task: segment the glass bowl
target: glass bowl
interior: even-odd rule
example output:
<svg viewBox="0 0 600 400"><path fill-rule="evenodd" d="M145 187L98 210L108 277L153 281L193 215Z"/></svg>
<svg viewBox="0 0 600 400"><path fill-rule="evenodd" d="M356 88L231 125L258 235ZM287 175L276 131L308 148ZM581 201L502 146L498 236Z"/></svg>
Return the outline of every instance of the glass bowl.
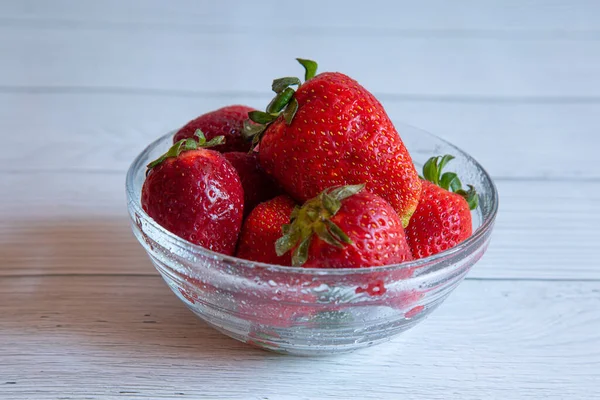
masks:
<svg viewBox="0 0 600 400"><path fill-rule="evenodd" d="M317 269L297 268L257 263L216 253L186 241L165 230L144 212L140 203L141 188L145 177L146 165L167 150L172 142L173 131L150 144L135 160L127 173L126 189L133 232L170 288L185 305L207 323L228 336L264 349L296 355L323 355L350 351L384 342L421 322L448 297L487 249L498 206L498 194L490 176L472 157L449 143L431 134L403 124L395 124L419 171L426 160L435 155L451 154L457 157L450 164L451 170L457 172L463 183L474 185L480 197L480 207L473 212L474 235L454 248L427 258L397 265L356 269Z"/></svg>

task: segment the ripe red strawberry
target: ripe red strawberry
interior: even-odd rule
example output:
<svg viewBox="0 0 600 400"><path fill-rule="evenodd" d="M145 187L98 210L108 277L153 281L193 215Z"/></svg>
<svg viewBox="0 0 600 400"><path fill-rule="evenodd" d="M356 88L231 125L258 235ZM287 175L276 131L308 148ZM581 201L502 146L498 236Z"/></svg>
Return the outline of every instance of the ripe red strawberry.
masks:
<svg viewBox="0 0 600 400"><path fill-rule="evenodd" d="M245 124L245 135L260 143L259 159L264 170L275 178L290 195L300 202L313 198L327 188L341 185L365 183L367 191L378 195L386 200L396 211L406 226L417 205L420 194L421 184L409 154L383 107L373 95L354 80L343 74L327 72L315 76L317 65L313 61L297 59L306 67L306 83L300 84L299 78L283 78L273 81L273 89L277 94L264 113L259 111L248 113L251 120L264 126ZM295 93L290 85L299 85Z"/></svg>
<svg viewBox="0 0 600 400"><path fill-rule="evenodd" d="M293 249L292 265L316 268L357 268L393 264L411 260L412 256L406 240L402 222L393 208L382 198L363 189L364 184L344 186L325 190L292 213L292 219L289 225L284 226L284 235L276 243L277 254L282 255Z"/></svg>
<svg viewBox="0 0 600 400"><path fill-rule="evenodd" d="M271 299L260 301L241 301L237 298L237 312L244 315L244 318L256 323L271 326L284 328L285 327L290 327L296 322L301 319L307 319L314 311L314 307L290 302L275 302Z"/></svg>
<svg viewBox="0 0 600 400"><path fill-rule="evenodd" d="M262 325L278 327L289 327L301 320L307 321L316 311L316 304L319 300L317 295L308 290L292 290L300 285L291 277L283 277L279 274L273 274L267 273L261 277L263 282L269 282L269 285L264 285L258 290L250 290L240 293L236 297L236 312L243 314L243 318ZM271 286L273 281L277 281L277 285Z"/></svg>
<svg viewBox="0 0 600 400"><path fill-rule="evenodd" d="M355 293L358 294L365 293L369 296L374 297L384 297L383 304L398 309L407 309L414 306L416 302L420 300L424 296L423 292L412 289L391 293L387 289L383 279L376 280L372 280L365 284L356 288Z"/></svg>
<svg viewBox="0 0 600 400"><path fill-rule="evenodd" d="M417 209L406 230L406 236L414 257L417 259L429 256L451 248L468 238L472 233L472 220L470 210L475 209L478 203L478 197L472 185L468 191L464 191L460 181L455 173L449 172L442 174L443 167L455 157L449 155L441 157L432 157L424 166L424 175L422 194Z"/></svg>
<svg viewBox="0 0 600 400"><path fill-rule="evenodd" d="M207 143L201 131L197 131L198 141L190 138L179 141L157 160L149 164L147 176L142 188L141 203L144 210L159 224L179 237L217 252L229 255L234 253L236 244L242 221L243 205L243 189L239 178L234 168L220 153L203 148L222 143L223 137L216 137Z"/></svg>
<svg viewBox="0 0 600 400"><path fill-rule="evenodd" d="M255 110L250 107L242 105L230 105L202 115L189 122L176 133L173 139L174 143L182 139L192 138L198 129L202 131L208 140L218 136L225 136L225 143L214 147L213 150L221 152L237 151L248 152L252 144L241 135L244 122L248 117L248 112Z"/></svg>
<svg viewBox="0 0 600 400"><path fill-rule="evenodd" d="M260 204L255 208L251 212L244 222L241 232L236 256L244 259L271 264L291 266L291 255L288 253L278 256L275 250L275 242L282 236L282 226L290 222L290 217L296 205L295 201L287 195L281 195L273 199Z"/></svg>
<svg viewBox="0 0 600 400"><path fill-rule="evenodd" d="M184 298L190 303L194 304L202 300L202 297L206 296L207 297L213 295L217 293L217 289L212 285L205 282L199 279L191 277L184 277L186 282L183 286L178 288L179 291Z"/></svg>
<svg viewBox="0 0 600 400"><path fill-rule="evenodd" d="M271 178L263 172L259 165L257 153L237 152L229 152L222 155L231 163L238 173L244 190L244 215L248 215L258 204L273 198L279 194L281 190Z"/></svg>

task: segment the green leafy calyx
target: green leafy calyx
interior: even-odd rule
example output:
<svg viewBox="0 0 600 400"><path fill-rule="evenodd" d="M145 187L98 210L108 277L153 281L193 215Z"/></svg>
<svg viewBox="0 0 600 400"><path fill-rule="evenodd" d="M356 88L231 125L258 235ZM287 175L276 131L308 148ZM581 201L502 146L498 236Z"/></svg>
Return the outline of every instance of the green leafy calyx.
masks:
<svg viewBox="0 0 600 400"><path fill-rule="evenodd" d="M465 198L471 210L477 209L479 199L474 187L468 184L469 190L465 190L462 188L462 184L456 173L452 172L448 172L442 173L446 165L456 157L449 155L431 157L423 166L423 179L427 180L444 189L455 193Z"/></svg>
<svg viewBox="0 0 600 400"><path fill-rule="evenodd" d="M300 87L302 83L300 79L296 77L284 77L273 80L272 89L276 94L264 111L255 111L249 112L249 119L244 122L243 131L243 136L248 140L252 140L253 148L259 143L267 127L278 117L282 115L286 124L290 125L298 109L298 103L295 97L295 91L292 86ZM318 65L315 61L297 58L297 61L305 68L305 82L315 76L317 71Z"/></svg>
<svg viewBox="0 0 600 400"><path fill-rule="evenodd" d="M163 163L166 159L179 156L182 152L190 150L196 150L200 148L207 148L223 144L225 143L225 136L217 136L208 141L201 130L197 129L194 134L195 138L189 138L180 140L173 145L167 152L148 164L146 174L147 174L155 167Z"/></svg>
<svg viewBox="0 0 600 400"><path fill-rule="evenodd" d="M316 234L318 238L330 245L341 248L345 245L353 243L346 233L330 219L341 209L343 200L360 192L366 185L360 184L326 189L316 197L308 201L301 207L296 207L292 213L289 224L283 225L282 230L283 236L277 240L275 245L276 253L280 256L292 250L292 266L301 266L307 261L309 248L312 238Z"/></svg>
<svg viewBox="0 0 600 400"><path fill-rule="evenodd" d="M477 208L479 203L479 197L475 189L472 185L468 185L469 190L464 191L466 190L460 189L454 192L458 194L465 198L465 199L469 205L469 209L473 210Z"/></svg>
<svg viewBox="0 0 600 400"><path fill-rule="evenodd" d="M318 64L314 61L306 59L297 58L296 60L305 68L305 81L307 81L315 76L318 68Z"/></svg>

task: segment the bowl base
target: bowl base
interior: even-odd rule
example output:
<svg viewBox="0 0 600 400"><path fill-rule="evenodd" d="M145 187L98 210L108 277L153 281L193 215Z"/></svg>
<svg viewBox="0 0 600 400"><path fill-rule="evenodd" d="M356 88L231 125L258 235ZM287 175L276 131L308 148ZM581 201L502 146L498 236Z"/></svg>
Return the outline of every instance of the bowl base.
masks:
<svg viewBox="0 0 600 400"><path fill-rule="evenodd" d="M376 330L367 333L362 329L358 329L354 332L340 331L301 326L277 328L247 321L241 321L237 324L228 319L225 324L213 315L208 315L190 307L193 312L210 326L222 333L236 340L267 351L281 354L310 357L319 356L328 356L347 353L384 343L396 337L401 333L411 328L422 319L407 320L399 326L381 326Z"/></svg>
<svg viewBox="0 0 600 400"><path fill-rule="evenodd" d="M305 345L293 344L286 341L279 340L272 336L267 337L267 334L255 334L248 338L248 334L240 334L216 325L207 321L204 321L210 326L227 336L234 339L265 351L286 355L290 355L302 357L325 357L334 355L350 353L361 349L366 348L389 341L395 337L387 337L377 340L361 343L326 345Z"/></svg>

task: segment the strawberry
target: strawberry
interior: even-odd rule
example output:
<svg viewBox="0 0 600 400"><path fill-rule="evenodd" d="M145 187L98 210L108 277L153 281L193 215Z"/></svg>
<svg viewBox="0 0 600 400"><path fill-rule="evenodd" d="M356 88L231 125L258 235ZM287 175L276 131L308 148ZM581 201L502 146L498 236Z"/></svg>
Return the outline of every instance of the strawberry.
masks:
<svg viewBox="0 0 600 400"><path fill-rule="evenodd" d="M222 155L232 164L238 173L244 190L244 215L247 215L260 203L273 198L278 195L281 191L271 178L263 172L259 165L257 153L237 152L229 152Z"/></svg>
<svg viewBox="0 0 600 400"><path fill-rule="evenodd" d="M244 122L248 117L248 112L255 110L250 107L242 105L230 105L202 115L189 122L178 131L173 137L174 144L182 139L193 138L198 129L202 131L208 140L218 136L222 136L226 139L225 143L214 147L213 150L221 152L237 151L248 152L251 146L250 142L245 140L241 135Z"/></svg>
<svg viewBox="0 0 600 400"><path fill-rule="evenodd" d="M400 218L392 207L382 198L363 189L365 184L343 186L324 190L316 197L308 201L300 208L296 208L291 216L291 222L283 227L284 236L276 241L276 250L278 255L282 255L293 249L292 265L316 268L357 268L400 263L412 259Z"/></svg>
<svg viewBox="0 0 600 400"><path fill-rule="evenodd" d="M172 146L167 153L148 165L147 176L142 188L141 203L144 210L159 224L179 237L217 252L229 255L234 253L236 244L242 221L243 205L243 189L239 178L234 168L220 153L204 148L223 143L223 137L215 137L208 143L200 130L195 133L198 140L191 138L183 139Z"/></svg>
<svg viewBox="0 0 600 400"><path fill-rule="evenodd" d="M211 296L216 294L218 290L214 286L203 281L199 279L187 276L184 279L186 282L180 287L178 289L182 296L190 303L195 304L202 301L202 297L206 297Z"/></svg>
<svg viewBox="0 0 600 400"><path fill-rule="evenodd" d="M422 292L412 289L394 292L392 293L388 291L382 278L378 280L370 281L364 285L357 287L355 291L356 294L364 293L371 297L380 297L385 295L385 299L383 300L383 304L397 309L406 309L415 305L415 303L421 299L424 295Z"/></svg>
<svg viewBox="0 0 600 400"><path fill-rule="evenodd" d="M300 203L314 197L327 188L342 185L366 183L366 190L378 195L387 201L396 211L405 227L417 205L420 196L421 184L409 154L383 107L373 95L354 80L344 74L326 72L315 76L317 65L314 61L297 59L306 68L305 83L301 84L299 78L283 78L275 80L272 87L277 94L264 112L256 111L249 113L250 120L258 124L245 123L244 133L246 137L252 137L255 144L260 142L259 160L264 170L276 179L285 190ZM292 89L292 85L298 85L297 92Z"/></svg>
<svg viewBox="0 0 600 400"><path fill-rule="evenodd" d="M244 222L241 232L236 256L244 259L271 264L291 266L291 256L289 253L278 256L275 250L275 243L282 234L282 226L290 222L290 217L296 205L295 201L287 195L281 195L261 204L254 208Z"/></svg>
<svg viewBox="0 0 600 400"><path fill-rule="evenodd" d="M236 311L244 316L243 318L259 324L268 325L276 327L289 327L299 320L306 319L315 312L315 308L314 304L317 300L316 296L309 293L297 293L293 296L289 295L284 298L278 298L275 292L271 297L265 298L258 298L251 295L247 297L239 296L236 300Z"/></svg>
<svg viewBox="0 0 600 400"><path fill-rule="evenodd" d="M244 315L243 318L251 321L255 323L282 328L290 327L296 322L301 319L307 319L314 311L313 307L306 305L300 305L293 303L277 303L270 300L262 302L239 302L237 312Z"/></svg>
<svg viewBox="0 0 600 400"><path fill-rule="evenodd" d="M449 155L441 157L433 157L426 162L423 169L424 176L422 194L417 208L406 230L406 236L414 257L417 259L429 256L451 248L468 238L472 233L472 220L470 211L476 208L478 204L478 197L473 187L469 185L469 191L463 190L461 182L455 173L451 172L442 173L443 168L455 157Z"/></svg>

